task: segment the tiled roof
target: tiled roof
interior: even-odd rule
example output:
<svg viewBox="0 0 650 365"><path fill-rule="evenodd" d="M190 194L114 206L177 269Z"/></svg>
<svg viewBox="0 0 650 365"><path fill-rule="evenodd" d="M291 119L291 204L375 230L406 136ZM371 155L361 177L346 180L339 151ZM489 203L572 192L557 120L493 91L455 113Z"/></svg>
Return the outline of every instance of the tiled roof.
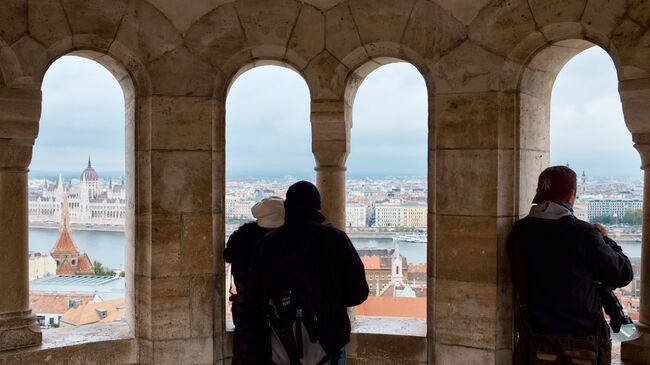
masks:
<svg viewBox="0 0 650 365"><path fill-rule="evenodd" d="M408 268L409 273L426 273L427 265L425 264L410 264L409 263Z"/></svg>
<svg viewBox="0 0 650 365"><path fill-rule="evenodd" d="M79 250L73 241L70 232L66 229L61 229L59 236L55 245L52 249L50 253L53 255L79 255Z"/></svg>
<svg viewBox="0 0 650 365"><path fill-rule="evenodd" d="M376 296L370 296L365 302L355 308L357 315L370 316L410 317L415 318L426 318L426 304L427 302L425 297L407 298L403 298Z"/></svg>
<svg viewBox="0 0 650 365"><path fill-rule="evenodd" d="M58 275L74 275L75 271L71 264L69 263L67 259L64 259L58 267L57 266L56 273Z"/></svg>
<svg viewBox="0 0 650 365"><path fill-rule="evenodd" d="M361 260L364 266L365 270L372 270L381 269L381 258L377 256L360 256Z"/></svg>
<svg viewBox="0 0 650 365"><path fill-rule="evenodd" d="M77 268L76 273L84 275L85 274L94 274L94 269L92 264L90 261L89 257L84 253L83 255L78 258Z"/></svg>
<svg viewBox="0 0 650 365"><path fill-rule="evenodd" d="M83 305L69 310L62 315L61 321L67 324L78 326L99 322L105 319L108 321L113 321L122 317L124 315L115 315L115 313L119 311L123 312L123 306L125 302L124 298L117 299L90 304ZM107 315L104 319L99 315L98 310L106 310Z"/></svg>
<svg viewBox="0 0 650 365"><path fill-rule="evenodd" d="M72 294L50 293L29 294L30 306L33 313L40 314L40 313L47 314L64 314L69 308L70 300L76 300L81 304L86 304L94 299L94 295L90 294L78 294L70 293Z"/></svg>

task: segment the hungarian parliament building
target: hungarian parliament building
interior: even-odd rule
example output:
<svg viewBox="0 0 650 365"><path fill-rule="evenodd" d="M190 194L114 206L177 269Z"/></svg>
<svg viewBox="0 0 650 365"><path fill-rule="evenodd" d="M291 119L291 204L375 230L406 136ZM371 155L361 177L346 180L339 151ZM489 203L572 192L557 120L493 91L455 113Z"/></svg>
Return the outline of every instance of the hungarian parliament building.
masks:
<svg viewBox="0 0 650 365"><path fill-rule="evenodd" d="M81 174L79 180L64 182L60 173L57 182L45 180L30 180L29 195L29 221L33 224L58 224L60 219L65 195L67 194L70 219L73 224L81 226L93 226L97 225L112 226L123 226L125 218L126 196L126 191L123 179L118 183L110 179L106 181L100 179L98 173L93 169L89 158L87 167Z"/></svg>

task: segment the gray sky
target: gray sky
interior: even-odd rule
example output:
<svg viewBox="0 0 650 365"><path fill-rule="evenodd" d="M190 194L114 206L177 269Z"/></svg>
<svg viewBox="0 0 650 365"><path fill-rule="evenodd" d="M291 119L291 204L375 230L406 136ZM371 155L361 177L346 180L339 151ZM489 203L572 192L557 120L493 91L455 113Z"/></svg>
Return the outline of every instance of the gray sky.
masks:
<svg viewBox="0 0 650 365"><path fill-rule="evenodd" d="M43 86L43 113L31 167L32 171L60 171L81 172L91 154L93 165L101 175L124 170L124 103L121 89L111 74L96 62L76 57L63 57L52 65L46 74ZM294 71L274 66L265 66L248 71L238 78L231 88L227 102L227 171L229 176L288 175L312 177L314 162L310 152L309 91L303 79ZM591 176L641 176L639 156L632 147L631 136L624 125L613 63L602 49L595 47L578 55L566 65L557 78L553 92L551 114L551 158L553 164L569 164L580 173L584 170ZM354 105L351 153L348 159L349 176L372 175L426 175L426 133L427 103L425 82L412 65L401 63L380 67L369 75L360 86Z"/></svg>

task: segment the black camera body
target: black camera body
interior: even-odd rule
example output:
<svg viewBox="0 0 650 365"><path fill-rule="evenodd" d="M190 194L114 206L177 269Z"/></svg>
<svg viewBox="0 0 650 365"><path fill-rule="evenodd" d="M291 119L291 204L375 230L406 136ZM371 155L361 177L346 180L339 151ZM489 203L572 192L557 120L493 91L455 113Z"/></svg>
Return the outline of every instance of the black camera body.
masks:
<svg viewBox="0 0 650 365"><path fill-rule="evenodd" d="M600 298L601 304L606 313L610 319L609 325L614 333L619 333L622 325L633 323L632 319L626 314L618 299L613 292L614 288L605 287L602 283L597 283L596 286Z"/></svg>

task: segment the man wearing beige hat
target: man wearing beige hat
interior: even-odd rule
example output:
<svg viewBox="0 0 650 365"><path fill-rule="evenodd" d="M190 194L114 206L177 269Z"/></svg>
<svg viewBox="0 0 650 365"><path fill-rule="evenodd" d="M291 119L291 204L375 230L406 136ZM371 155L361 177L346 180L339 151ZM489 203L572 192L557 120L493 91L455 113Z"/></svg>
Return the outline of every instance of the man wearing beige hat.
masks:
<svg viewBox="0 0 650 365"><path fill-rule="evenodd" d="M236 289L236 294L231 293L233 319L235 327L232 364L252 364L261 363L259 350L264 348L265 337L263 328L258 328L258 322L254 320L256 311L248 302L247 297L249 274L251 267L255 244L270 231L283 225L284 221L284 200L276 196L272 196L262 200L253 206L251 211L256 221L244 224L233 233L228 240L224 253L224 261L230 263Z"/></svg>

